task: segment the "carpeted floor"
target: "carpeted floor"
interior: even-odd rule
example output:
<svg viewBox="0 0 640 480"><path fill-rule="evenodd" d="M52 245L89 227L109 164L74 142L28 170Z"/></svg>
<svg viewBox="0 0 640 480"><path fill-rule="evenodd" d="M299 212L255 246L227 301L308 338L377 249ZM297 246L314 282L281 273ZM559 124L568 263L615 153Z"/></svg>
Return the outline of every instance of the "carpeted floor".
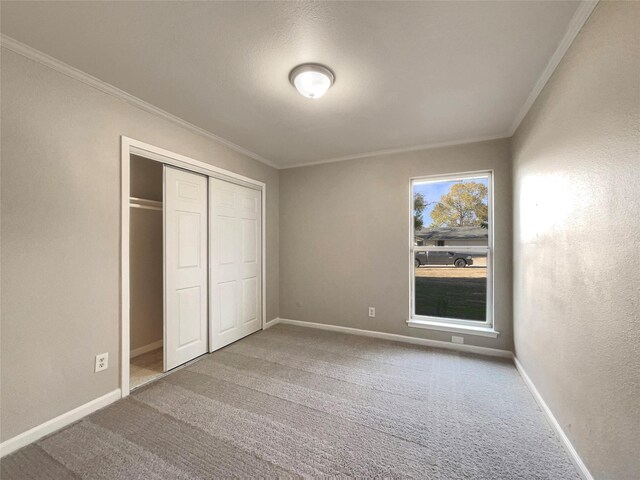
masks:
<svg viewBox="0 0 640 480"><path fill-rule="evenodd" d="M29 478L48 479L79 478L104 479L184 479L234 477L350 476L365 477L414 477L434 479L579 479L577 472L511 362L281 324L237 342L139 390L131 396L1 460L2 480Z"/></svg>

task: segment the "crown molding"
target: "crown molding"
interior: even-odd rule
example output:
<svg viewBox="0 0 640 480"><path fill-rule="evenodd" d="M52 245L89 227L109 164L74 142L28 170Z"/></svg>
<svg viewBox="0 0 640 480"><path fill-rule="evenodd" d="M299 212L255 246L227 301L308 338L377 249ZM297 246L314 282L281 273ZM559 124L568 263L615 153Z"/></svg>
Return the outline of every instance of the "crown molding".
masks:
<svg viewBox="0 0 640 480"><path fill-rule="evenodd" d="M510 134L504 133L505 134L494 135L464 139L460 139L446 142L434 143L425 144L407 147L378 150L364 153L313 161L301 164L281 166L280 169L287 169L332 163L378 156L403 153L462 145L501 139L510 138Z"/></svg>
<svg viewBox="0 0 640 480"><path fill-rule="evenodd" d="M407 147L385 149L319 160L293 165L279 165L255 153L171 114L63 62L3 34L0 35L0 45L5 48L57 71L128 103L140 109L166 119L193 132L211 139L239 153L277 169L288 169L394 154L454 146L506 138L511 138L543 89L596 6L599 0L582 0L575 12L561 41L512 123L510 129L502 134L411 146Z"/></svg>
<svg viewBox="0 0 640 480"><path fill-rule="evenodd" d="M184 120L118 88L44 53L18 41L4 34L0 34L0 45L4 48L50 68L127 103L144 111L163 118L197 134L204 136L233 150L276 169L281 168L273 162L259 155L217 135Z"/></svg>
<svg viewBox="0 0 640 480"><path fill-rule="evenodd" d="M566 32L559 44L533 88L511 125L508 136L511 137L515 132L555 71L557 67L573 42L597 5L599 0L582 0L580 4L577 8L569 24Z"/></svg>
<svg viewBox="0 0 640 480"><path fill-rule="evenodd" d="M569 23L565 33L554 53L548 62L529 95L513 121L508 131L502 134L490 136L464 139L439 143L434 143L401 148L387 149L364 153L319 160L296 165L281 166L280 169L286 169L324 164L384 155L402 153L474 143L512 137L559 64L600 0L582 0Z"/></svg>

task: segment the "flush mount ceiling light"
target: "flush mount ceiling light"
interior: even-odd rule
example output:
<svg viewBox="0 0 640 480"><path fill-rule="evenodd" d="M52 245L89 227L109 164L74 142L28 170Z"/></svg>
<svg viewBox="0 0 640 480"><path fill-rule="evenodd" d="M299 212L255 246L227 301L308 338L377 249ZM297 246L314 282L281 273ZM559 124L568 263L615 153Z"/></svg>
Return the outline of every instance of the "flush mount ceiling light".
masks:
<svg viewBox="0 0 640 480"><path fill-rule="evenodd" d="M290 72L289 79L291 83L298 91L302 95L308 98L316 99L322 97L326 92L334 83L335 77L332 71L326 67L318 64L313 64L309 63L300 65L296 67Z"/></svg>

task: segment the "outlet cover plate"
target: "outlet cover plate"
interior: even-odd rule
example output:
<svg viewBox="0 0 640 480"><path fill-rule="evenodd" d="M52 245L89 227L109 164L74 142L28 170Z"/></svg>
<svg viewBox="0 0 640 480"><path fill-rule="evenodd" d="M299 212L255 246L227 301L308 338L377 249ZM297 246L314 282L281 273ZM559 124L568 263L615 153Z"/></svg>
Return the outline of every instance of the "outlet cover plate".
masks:
<svg viewBox="0 0 640 480"><path fill-rule="evenodd" d="M100 372L98 371L106 370L108 367L108 353L104 353L102 354L96 355L95 360L95 372Z"/></svg>

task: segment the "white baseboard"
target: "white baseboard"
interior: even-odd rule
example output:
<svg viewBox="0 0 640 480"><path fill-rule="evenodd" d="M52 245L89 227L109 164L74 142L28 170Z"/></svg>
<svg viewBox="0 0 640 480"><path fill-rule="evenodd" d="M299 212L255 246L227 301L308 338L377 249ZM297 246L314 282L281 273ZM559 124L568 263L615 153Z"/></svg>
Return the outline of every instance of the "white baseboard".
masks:
<svg viewBox="0 0 640 480"><path fill-rule="evenodd" d="M130 358L134 358L136 357L157 349L163 346L163 339L157 341L150 344L139 347L135 349L130 351Z"/></svg>
<svg viewBox="0 0 640 480"><path fill-rule="evenodd" d="M275 318L269 321L264 324L263 330L265 330L279 323L280 323L280 318Z"/></svg>
<svg viewBox="0 0 640 480"><path fill-rule="evenodd" d="M279 323L319 329L382 339L395 341L438 348L453 350L490 356L511 359L513 356L512 352L504 350L476 346L464 344L456 344L440 341L375 331L359 329L348 327L317 323L281 318L273 319L274 325Z"/></svg>
<svg viewBox="0 0 640 480"><path fill-rule="evenodd" d="M117 389L63 414L58 416L14 437L5 441L0 444L0 457L3 457L64 427L79 420L84 417L110 404L121 398L121 390Z"/></svg>
<svg viewBox="0 0 640 480"><path fill-rule="evenodd" d="M514 362L517 369L531 393L547 418L548 421L559 437L565 449L569 455L571 460L584 480L595 480L592 476L565 433L557 420L519 361L514 355Z"/></svg>

